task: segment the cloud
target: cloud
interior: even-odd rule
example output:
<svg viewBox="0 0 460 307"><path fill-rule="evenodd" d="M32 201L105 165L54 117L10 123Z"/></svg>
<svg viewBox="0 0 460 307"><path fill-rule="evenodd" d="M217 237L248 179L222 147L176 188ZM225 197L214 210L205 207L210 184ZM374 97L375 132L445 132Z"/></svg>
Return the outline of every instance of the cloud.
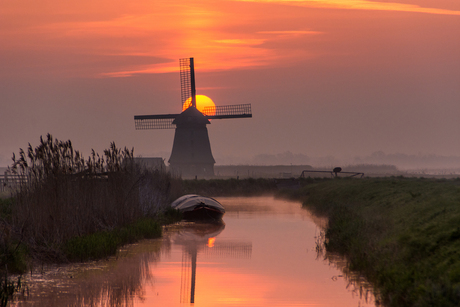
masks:
<svg viewBox="0 0 460 307"><path fill-rule="evenodd" d="M248 2L267 3L275 3L296 6L322 8L345 9L370 10L395 11L433 14L452 15L460 15L460 11L444 9L422 7L418 5L386 2L380 2L361 0L233 0L236 1Z"/></svg>
<svg viewBox="0 0 460 307"><path fill-rule="evenodd" d="M140 74L150 74L174 72L178 70L177 59L192 56L197 59L196 63L201 71L214 71L250 68L279 65L288 66L326 53L320 44L331 39L330 35L319 40L317 35L330 34L335 21L325 24L318 21L320 17L307 10L297 10L296 6L306 7L342 9L399 11L459 15L459 11L421 7L417 5L359 0L240 0L217 2L183 2L178 0L152 5L150 1L140 1L134 6L110 6L109 12L99 13L100 8L87 1L86 5L78 6L51 0L58 8L46 9L38 5L22 10L19 4L9 3L9 8L0 12L0 34L2 38L0 56L5 64L0 70L0 78L7 78L13 75L57 75L61 77L125 77ZM286 5L285 12L279 9L279 4ZM294 11L302 11L303 15Z"/></svg>
<svg viewBox="0 0 460 307"><path fill-rule="evenodd" d="M257 33L266 34L271 34L290 35L298 35L315 34L319 34L324 33L320 31L302 30L284 30L282 31L260 31Z"/></svg>
<svg viewBox="0 0 460 307"><path fill-rule="evenodd" d="M240 45L259 45L266 41L264 40L266 39L259 39L254 38L250 39L224 39L216 40L213 42L225 44Z"/></svg>

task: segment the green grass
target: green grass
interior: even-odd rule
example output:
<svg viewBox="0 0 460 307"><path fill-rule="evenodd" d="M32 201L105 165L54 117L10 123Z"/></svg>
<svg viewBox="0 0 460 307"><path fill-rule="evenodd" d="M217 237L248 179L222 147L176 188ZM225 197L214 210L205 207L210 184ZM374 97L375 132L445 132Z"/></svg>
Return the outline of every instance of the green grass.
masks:
<svg viewBox="0 0 460 307"><path fill-rule="evenodd" d="M0 218L8 221L11 220L12 209L13 203L13 199L11 198L0 198Z"/></svg>
<svg viewBox="0 0 460 307"><path fill-rule="evenodd" d="M71 261L84 261L104 258L115 254L119 247L125 244L133 243L142 239L159 238L162 233L162 228L156 219L144 218L126 227L110 231L103 231L78 237L75 237L67 241L62 248L65 253L67 259Z"/></svg>
<svg viewBox="0 0 460 307"><path fill-rule="evenodd" d="M460 180L411 179L399 177L392 178L338 179L309 184L300 191L295 192L295 197L305 200L305 205L317 213L329 217L329 222L325 238L326 249L330 252L337 252L348 256L350 269L361 271L377 288L384 303L390 306L458 306L460 299Z"/></svg>
<svg viewBox="0 0 460 307"><path fill-rule="evenodd" d="M157 220L163 224L170 224L175 223L181 221L183 217L181 212L179 210L169 207L161 214L157 217Z"/></svg>
<svg viewBox="0 0 460 307"><path fill-rule="evenodd" d="M182 195L187 194L197 194L214 197L219 196L232 196L236 195L241 196L254 196L272 193L276 189L276 185L273 179L253 178L249 178L247 179L231 179L189 180L183 180L181 188Z"/></svg>

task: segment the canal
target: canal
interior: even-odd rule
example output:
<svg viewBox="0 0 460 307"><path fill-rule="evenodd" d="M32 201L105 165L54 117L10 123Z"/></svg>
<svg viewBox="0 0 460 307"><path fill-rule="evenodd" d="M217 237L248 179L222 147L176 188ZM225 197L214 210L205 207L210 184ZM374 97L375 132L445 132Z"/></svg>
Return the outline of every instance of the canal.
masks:
<svg viewBox="0 0 460 307"><path fill-rule="evenodd" d="M144 241L126 246L116 256L106 260L80 264L43 266L36 268L24 278L29 289L16 300L14 306L239 306L375 306L373 297L365 282L355 274L346 271L345 262L339 257L325 256L317 246L324 221L311 215L300 203L266 197L217 197L227 210L222 223L200 224L185 222L165 227L164 238Z"/></svg>

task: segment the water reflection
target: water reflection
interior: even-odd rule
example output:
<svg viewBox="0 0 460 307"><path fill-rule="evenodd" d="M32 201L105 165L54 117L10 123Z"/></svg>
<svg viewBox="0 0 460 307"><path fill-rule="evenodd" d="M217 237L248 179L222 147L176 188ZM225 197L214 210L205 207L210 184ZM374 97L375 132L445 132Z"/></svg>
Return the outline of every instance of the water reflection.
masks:
<svg viewBox="0 0 460 307"><path fill-rule="evenodd" d="M28 286L28 291L20 295L12 306L133 306L133 298L143 299L145 294L144 285L152 279L150 267L160 259L160 251L168 250L169 246L161 241L154 241L149 244L137 244L131 245L119 251L118 256L108 260L86 263L67 265L52 265L35 267L30 273L25 276L24 280Z"/></svg>
<svg viewBox="0 0 460 307"><path fill-rule="evenodd" d="M324 248L320 247L316 249L318 253L318 258L322 258L323 260L328 262L330 266L337 268L342 274L335 275L331 278L334 282L342 278L347 282L346 289L350 291L352 295L357 297L370 305L374 303L379 306L378 302L374 302L376 301L375 296L376 290L362 275L357 272L350 270L347 259L344 256L333 253L327 252Z"/></svg>
<svg viewBox="0 0 460 307"><path fill-rule="evenodd" d="M327 224L322 220L317 220L314 222L319 222L319 225L322 229L317 236L315 236L317 259L321 259L326 262L332 267L338 268L337 269L340 274L332 276L332 281L338 281L339 279L343 279L347 282L346 289L350 291L354 295L368 304L374 304L377 306L381 306L379 300L375 300L378 295L375 295L376 291L372 284L367 281L360 273L350 270L348 261L345 256L327 251L324 243L325 241L325 228Z"/></svg>
<svg viewBox="0 0 460 307"><path fill-rule="evenodd" d="M187 306L192 304L196 307L217 306L322 306L375 306L371 298L366 301L365 296L370 294L346 267L342 259L334 259L332 255L318 254L316 242L320 236L322 219L313 221L311 214L298 203L266 197L249 198L221 198L217 199L227 208L224 223L210 224L185 222L165 227L163 239L148 240L126 247L115 257L105 261L67 266L55 266L35 269L32 275L27 276L31 294L22 296L16 306Z"/></svg>
<svg viewBox="0 0 460 307"><path fill-rule="evenodd" d="M195 304L195 293L197 269L197 262L198 254L203 254L207 256L219 257L250 258L252 250L252 244L243 242L234 242L216 241L216 237L224 230L225 225L222 221L217 223L191 223L184 225L180 231L174 234L173 239L174 243L183 247L181 274L181 292L180 299L182 303L190 302Z"/></svg>

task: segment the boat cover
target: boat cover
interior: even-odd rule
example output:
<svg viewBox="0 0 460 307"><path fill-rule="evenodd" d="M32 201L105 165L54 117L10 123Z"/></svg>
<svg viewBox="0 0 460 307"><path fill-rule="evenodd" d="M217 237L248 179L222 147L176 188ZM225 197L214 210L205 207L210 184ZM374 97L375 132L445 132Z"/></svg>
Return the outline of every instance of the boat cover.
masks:
<svg viewBox="0 0 460 307"><path fill-rule="evenodd" d="M204 205L211 208L219 211L225 213L224 207L216 200L212 198L208 197L204 197L199 195L193 194L187 194L175 200L171 205L172 208L179 210L183 212L192 211L199 205Z"/></svg>

